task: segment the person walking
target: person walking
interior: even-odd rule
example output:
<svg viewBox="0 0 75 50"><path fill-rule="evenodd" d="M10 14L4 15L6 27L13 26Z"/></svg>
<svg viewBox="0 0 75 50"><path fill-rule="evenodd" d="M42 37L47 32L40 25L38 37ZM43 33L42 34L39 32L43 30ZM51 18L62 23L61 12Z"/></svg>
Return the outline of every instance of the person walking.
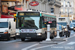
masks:
<svg viewBox="0 0 75 50"><path fill-rule="evenodd" d="M70 29L69 25L68 24L67 26L68 32Z"/></svg>
<svg viewBox="0 0 75 50"><path fill-rule="evenodd" d="M69 37L70 37L70 33L66 28L65 31L66 38Z"/></svg>

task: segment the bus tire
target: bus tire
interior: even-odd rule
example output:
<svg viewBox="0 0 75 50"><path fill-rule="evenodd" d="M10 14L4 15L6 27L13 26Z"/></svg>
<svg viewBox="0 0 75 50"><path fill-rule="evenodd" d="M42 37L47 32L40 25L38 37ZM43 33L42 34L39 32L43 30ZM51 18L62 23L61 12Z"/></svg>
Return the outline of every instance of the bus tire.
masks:
<svg viewBox="0 0 75 50"><path fill-rule="evenodd" d="M23 38L21 38L21 41L25 41L25 39Z"/></svg>
<svg viewBox="0 0 75 50"><path fill-rule="evenodd" d="M53 35L52 37L51 35L50 39L54 39Z"/></svg>
<svg viewBox="0 0 75 50"><path fill-rule="evenodd" d="M7 41L11 40L10 39L10 38L11 37L7 38Z"/></svg>
<svg viewBox="0 0 75 50"><path fill-rule="evenodd" d="M16 36L15 35L14 40L16 40Z"/></svg>
<svg viewBox="0 0 75 50"><path fill-rule="evenodd" d="M74 31L75 33L75 30L73 30Z"/></svg>

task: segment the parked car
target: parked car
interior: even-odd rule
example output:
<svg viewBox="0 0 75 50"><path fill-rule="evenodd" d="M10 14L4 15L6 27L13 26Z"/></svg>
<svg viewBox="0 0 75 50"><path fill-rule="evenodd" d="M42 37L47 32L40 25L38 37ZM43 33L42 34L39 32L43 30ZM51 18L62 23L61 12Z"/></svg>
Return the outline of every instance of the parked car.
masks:
<svg viewBox="0 0 75 50"><path fill-rule="evenodd" d="M70 29L73 30L74 30L75 24L75 22L70 24Z"/></svg>

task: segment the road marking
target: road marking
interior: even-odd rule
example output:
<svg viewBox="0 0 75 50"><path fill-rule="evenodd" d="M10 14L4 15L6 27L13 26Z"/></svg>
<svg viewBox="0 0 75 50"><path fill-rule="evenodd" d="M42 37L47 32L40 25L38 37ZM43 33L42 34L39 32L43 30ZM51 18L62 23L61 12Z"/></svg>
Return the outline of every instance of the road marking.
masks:
<svg viewBox="0 0 75 50"><path fill-rule="evenodd" d="M68 38L66 38L66 40L71 39L69 38L75 37L75 33L74 35ZM58 43L59 44L65 43L67 41Z"/></svg>
<svg viewBox="0 0 75 50"><path fill-rule="evenodd" d="M42 48L49 47L57 44L52 44L54 45L48 45L36 48L30 49L31 50L36 50Z"/></svg>
<svg viewBox="0 0 75 50"><path fill-rule="evenodd" d="M66 42L61 42L57 44L62 44Z"/></svg>
<svg viewBox="0 0 75 50"><path fill-rule="evenodd" d="M2 43L10 43L17 42L15 39L14 41L10 41L4 42Z"/></svg>
<svg viewBox="0 0 75 50"><path fill-rule="evenodd" d="M72 34L74 35L66 39L69 39L75 36L75 34Z"/></svg>
<svg viewBox="0 0 75 50"><path fill-rule="evenodd" d="M28 49L38 45L39 43L38 44L34 44L25 48L21 49L24 50L28 50Z"/></svg>
<svg viewBox="0 0 75 50"><path fill-rule="evenodd" d="M33 50L34 50L47 47L52 46L54 45L47 45L48 46L44 46L36 48L30 49ZM67 40L75 36L75 33L74 35L68 38L65 39ZM62 44L66 42L67 41L63 42L58 43L58 44ZM57 44L53 44L55 45Z"/></svg>
<svg viewBox="0 0 75 50"><path fill-rule="evenodd" d="M75 44L75 42L69 42L71 43L67 43L67 45L71 45Z"/></svg>

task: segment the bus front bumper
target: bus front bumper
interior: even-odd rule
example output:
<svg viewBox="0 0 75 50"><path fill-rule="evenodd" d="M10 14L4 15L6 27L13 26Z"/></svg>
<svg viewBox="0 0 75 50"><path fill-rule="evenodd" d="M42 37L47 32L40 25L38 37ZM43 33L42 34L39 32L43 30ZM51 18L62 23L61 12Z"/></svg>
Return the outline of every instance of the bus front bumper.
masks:
<svg viewBox="0 0 75 50"><path fill-rule="evenodd" d="M37 35L37 33L20 33L20 37L22 38L29 39L40 39L45 38L45 34L41 35Z"/></svg>

